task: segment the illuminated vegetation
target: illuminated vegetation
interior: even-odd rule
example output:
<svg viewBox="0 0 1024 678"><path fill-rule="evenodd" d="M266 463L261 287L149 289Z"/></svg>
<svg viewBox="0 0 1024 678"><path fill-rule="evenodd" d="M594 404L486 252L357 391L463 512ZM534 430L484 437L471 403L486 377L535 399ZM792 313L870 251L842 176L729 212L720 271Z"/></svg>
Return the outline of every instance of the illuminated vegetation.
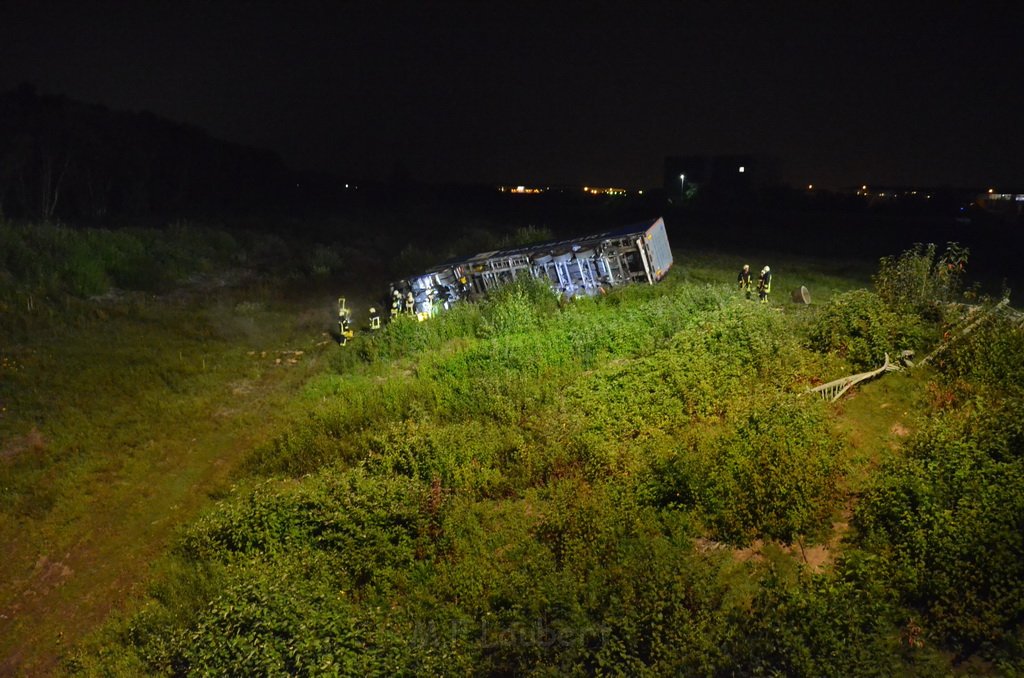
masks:
<svg viewBox="0 0 1024 678"><path fill-rule="evenodd" d="M955 318L915 299L916 312L902 307L897 282L887 298L859 288L859 281L825 277L805 263L798 281L820 292L818 306L751 303L732 289L733 260L682 253L665 283L621 289L602 297L563 302L539 285L519 283L481 304L461 306L427 324L401 318L380 334L322 350L270 434L252 444L216 502L184 523L156 570L144 601L65 657L69 671L174 674L424 674L877 675L1020 671L1024 585L1022 420L1024 339L1017 325L993 318L927 368L885 376L833 405L803 394L810 386L880 363L879 354L930 349ZM796 281L799 264L773 264L778 290ZM932 269L916 259L933 253L909 252L905 268Z"/></svg>

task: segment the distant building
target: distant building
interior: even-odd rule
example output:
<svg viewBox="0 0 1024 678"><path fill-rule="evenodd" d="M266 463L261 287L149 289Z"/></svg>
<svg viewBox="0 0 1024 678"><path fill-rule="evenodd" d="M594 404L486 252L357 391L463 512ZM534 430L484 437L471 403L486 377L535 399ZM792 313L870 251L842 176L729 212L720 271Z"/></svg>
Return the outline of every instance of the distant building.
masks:
<svg viewBox="0 0 1024 678"><path fill-rule="evenodd" d="M665 160L664 188L666 196L671 202L701 200L740 202L747 202L756 198L760 189L776 181L775 162L762 156L748 155L694 155L690 156L669 156Z"/></svg>
<svg viewBox="0 0 1024 678"><path fill-rule="evenodd" d="M975 202L980 208L1007 221L1019 221L1024 213L1024 193L998 193L993 189L989 189L988 192L978 195Z"/></svg>

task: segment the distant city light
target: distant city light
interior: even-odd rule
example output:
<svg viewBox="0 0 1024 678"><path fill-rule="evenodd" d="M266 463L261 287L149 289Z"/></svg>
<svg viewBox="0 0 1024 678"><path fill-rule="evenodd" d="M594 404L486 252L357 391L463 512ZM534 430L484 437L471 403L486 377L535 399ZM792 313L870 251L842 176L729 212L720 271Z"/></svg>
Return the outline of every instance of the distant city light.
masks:
<svg viewBox="0 0 1024 678"><path fill-rule="evenodd" d="M865 191L867 190L867 186L866 185L862 185L861 190Z"/></svg>
<svg viewBox="0 0 1024 678"><path fill-rule="evenodd" d="M745 172L745 168L744 166L740 166L738 170L740 174Z"/></svg>
<svg viewBox="0 0 1024 678"><path fill-rule="evenodd" d="M542 194L553 190L561 193L565 192L565 188L539 187L533 187L526 185L504 186L498 185L497 190L502 193L508 193L518 195L531 195ZM583 191L591 195L599 195L622 196L627 195L628 191L624 188L612 187L598 187L584 186ZM639 193L644 194L641 190Z"/></svg>
<svg viewBox="0 0 1024 678"><path fill-rule="evenodd" d="M809 189L807 190L812 190L813 188L813 184L808 184L807 188Z"/></svg>
<svg viewBox="0 0 1024 678"><path fill-rule="evenodd" d="M592 195L625 195L627 189L611 187L585 187L584 190Z"/></svg>
<svg viewBox="0 0 1024 678"><path fill-rule="evenodd" d="M989 187L988 192L990 194L994 193L994 189Z"/></svg>

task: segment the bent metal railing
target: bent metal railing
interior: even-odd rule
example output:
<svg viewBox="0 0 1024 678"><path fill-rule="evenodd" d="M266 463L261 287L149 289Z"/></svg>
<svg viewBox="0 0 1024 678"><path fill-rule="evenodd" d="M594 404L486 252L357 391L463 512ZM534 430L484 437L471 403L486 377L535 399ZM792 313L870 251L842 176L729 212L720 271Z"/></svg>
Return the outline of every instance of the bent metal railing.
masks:
<svg viewBox="0 0 1024 678"><path fill-rule="evenodd" d="M891 362L886 352L884 364L878 369L841 378L821 385L808 390L808 393L816 393L829 402L834 402L853 386L858 383L875 377L885 372L900 370L900 365Z"/></svg>
<svg viewBox="0 0 1024 678"><path fill-rule="evenodd" d="M1007 307L1010 299L1006 297L994 306L987 309L979 306L969 308L968 316L976 314L967 325L956 331L949 334L946 339L927 356L915 364L910 358L913 352L905 351L901 359L910 368L923 365L947 349L952 343L968 334L984 321L1002 312L1008 314L1017 328L1024 329L1024 315ZM841 378L810 389L805 393L816 393L829 402L835 402L855 384L872 378L888 371L897 371L903 369L900 365L891 362L886 352L884 364L878 369Z"/></svg>
<svg viewBox="0 0 1024 678"><path fill-rule="evenodd" d="M984 309L980 307L975 307L979 312L977 317L965 327L953 334L936 348L927 356L921 360L918 364L923 365L947 349L955 340L967 335L980 324L987 319L993 317L1006 307L1009 303L1009 297L1005 297L996 305L989 309Z"/></svg>

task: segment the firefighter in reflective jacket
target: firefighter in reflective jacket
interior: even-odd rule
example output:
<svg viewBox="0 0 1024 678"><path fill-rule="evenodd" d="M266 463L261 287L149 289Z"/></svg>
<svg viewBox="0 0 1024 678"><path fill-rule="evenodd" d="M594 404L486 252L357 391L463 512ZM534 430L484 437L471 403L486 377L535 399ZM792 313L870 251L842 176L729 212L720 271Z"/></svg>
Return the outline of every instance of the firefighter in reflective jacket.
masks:
<svg viewBox="0 0 1024 678"><path fill-rule="evenodd" d="M392 294L390 311L392 320L396 318L400 314L402 305L402 297L400 291L396 289L392 289Z"/></svg>
<svg viewBox="0 0 1024 678"><path fill-rule="evenodd" d="M375 307L370 307L368 314L369 316L369 327L371 331L378 331L381 327L381 320L380 316L377 312Z"/></svg>
<svg viewBox="0 0 1024 678"><path fill-rule="evenodd" d="M415 310L415 299L412 291L411 290L407 292L405 299L405 309L404 309L406 313L413 314Z"/></svg>
<svg viewBox="0 0 1024 678"><path fill-rule="evenodd" d="M772 275L769 266L765 265L760 274L758 286L759 299L763 303L768 303L768 296L770 292Z"/></svg>
<svg viewBox="0 0 1024 678"><path fill-rule="evenodd" d="M351 309L347 308L345 297L339 297L338 302L338 341L341 346L346 345L348 340L354 337L354 333L351 324Z"/></svg>
<svg viewBox="0 0 1024 678"><path fill-rule="evenodd" d="M338 327L339 339L339 343L341 346L345 346L348 340L353 338L354 334L351 323L351 317L349 313L345 312L339 316Z"/></svg>
<svg viewBox="0 0 1024 678"><path fill-rule="evenodd" d="M744 292L747 299L751 299L751 290L752 282L749 264L744 264L737 277L738 287L739 290Z"/></svg>

